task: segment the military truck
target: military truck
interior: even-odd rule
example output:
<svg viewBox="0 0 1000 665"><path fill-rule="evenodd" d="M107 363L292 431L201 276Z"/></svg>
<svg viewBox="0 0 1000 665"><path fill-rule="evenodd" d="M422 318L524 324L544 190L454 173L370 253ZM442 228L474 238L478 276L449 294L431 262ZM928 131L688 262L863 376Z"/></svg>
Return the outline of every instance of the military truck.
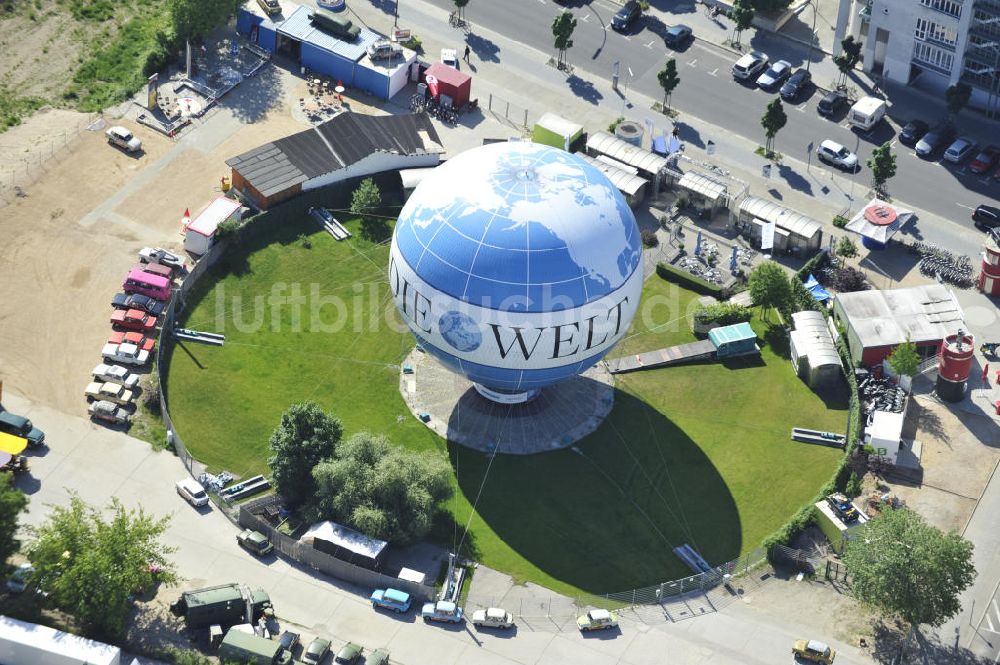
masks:
<svg viewBox="0 0 1000 665"><path fill-rule="evenodd" d="M255 665L290 665L293 661L293 654L276 641L269 640L234 628L229 630L219 648L218 655L221 662L245 663Z"/></svg>
<svg viewBox="0 0 1000 665"><path fill-rule="evenodd" d="M272 605L267 593L259 589L251 590L248 586L235 583L227 584L183 593L178 601L169 607L176 616L183 616L188 627L193 628L209 626L215 624L226 626L245 623L256 624L263 615L272 615Z"/></svg>

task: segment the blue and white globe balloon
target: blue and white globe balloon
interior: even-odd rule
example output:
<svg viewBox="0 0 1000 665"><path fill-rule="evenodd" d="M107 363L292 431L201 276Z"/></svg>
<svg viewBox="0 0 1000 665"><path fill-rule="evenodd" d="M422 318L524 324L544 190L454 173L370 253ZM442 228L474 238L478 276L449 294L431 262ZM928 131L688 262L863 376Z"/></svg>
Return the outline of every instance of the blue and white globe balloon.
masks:
<svg viewBox="0 0 1000 665"><path fill-rule="evenodd" d="M571 377L593 366L624 336L637 309L643 282L641 239L633 214L619 191L601 172L568 152L537 144L514 142L487 145L464 152L436 168L417 187L400 213L392 240L389 279L397 307L422 346L455 371L488 388L505 392L530 391Z"/></svg>

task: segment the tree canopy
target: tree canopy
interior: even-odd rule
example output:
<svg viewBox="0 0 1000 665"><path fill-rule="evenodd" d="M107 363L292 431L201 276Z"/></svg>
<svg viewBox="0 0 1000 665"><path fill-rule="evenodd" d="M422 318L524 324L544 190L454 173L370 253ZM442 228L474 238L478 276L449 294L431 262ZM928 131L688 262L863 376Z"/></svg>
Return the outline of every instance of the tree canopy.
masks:
<svg viewBox="0 0 1000 665"><path fill-rule="evenodd" d="M280 423L271 435L270 444L272 454L268 461L276 491L291 505L297 505L311 499L315 491L315 484L312 474L313 468L322 461L332 457L343 432L341 421L332 415L324 413L316 403L307 402L291 405L281 417Z"/></svg>
<svg viewBox="0 0 1000 665"><path fill-rule="evenodd" d="M971 97L972 89L967 83L958 83L947 88L945 92L945 101L950 114L957 116L967 105Z"/></svg>
<svg viewBox="0 0 1000 665"><path fill-rule="evenodd" d="M753 303L767 309L776 307L781 308L790 301L792 294L789 280L782 268L775 261L763 261L754 268L749 277L749 290Z"/></svg>
<svg viewBox="0 0 1000 665"><path fill-rule="evenodd" d="M975 571L972 560L973 545L955 532L945 533L926 523L919 514L911 510L900 509L886 511L863 526L847 543L842 558L852 578L850 593L861 601L889 616L899 616L915 628L921 624L940 626L960 610L960 593L973 582Z"/></svg>
<svg viewBox="0 0 1000 665"><path fill-rule="evenodd" d="M657 78L660 85L664 92L664 98L663 105L665 109L669 108L669 100L673 92L680 82L680 80L677 70L676 60L671 58L666 63L663 69L657 74Z"/></svg>
<svg viewBox="0 0 1000 665"><path fill-rule="evenodd" d="M330 519L358 530L369 536L396 543L408 543L429 533L437 505L452 495L451 470L445 458L429 453L415 453L392 445L382 436L361 432L340 443L333 458L318 465L313 472L317 487L312 511L316 519Z"/></svg>
<svg viewBox="0 0 1000 665"><path fill-rule="evenodd" d="M840 73L840 84L843 84L849 72L853 70L861 58L861 54L863 43L855 40L853 36L849 36L841 41L842 53L832 58Z"/></svg>
<svg viewBox="0 0 1000 665"><path fill-rule="evenodd" d="M169 0L169 11L174 33L180 40L198 40L204 37L216 27L226 22L236 11L243 4L243 0Z"/></svg>
<svg viewBox="0 0 1000 665"><path fill-rule="evenodd" d="M884 193L886 183L896 174L896 156L891 150L891 142L888 141L873 150L871 156L867 161L867 165L871 171L873 188L880 194Z"/></svg>
<svg viewBox="0 0 1000 665"><path fill-rule="evenodd" d="M176 580L175 567L167 558L175 549L159 542L169 523L169 517L155 519L142 509L126 510L117 498L113 498L108 507L110 515L87 504L75 493L67 506L54 506L46 522L36 530L36 539L27 547L27 555L34 568L32 580L60 608L72 614L95 636L117 638L124 633L134 594L159 582L171 583Z"/></svg>
<svg viewBox="0 0 1000 665"><path fill-rule="evenodd" d="M20 550L20 542L17 537L20 514L26 510L28 502L27 496L17 488L13 487L12 474L0 474L0 565L6 562L8 558Z"/></svg>
<svg viewBox="0 0 1000 665"><path fill-rule="evenodd" d="M767 105L765 113L761 119L761 125L765 131L766 140L765 151L769 156L773 151L774 139L780 129L784 127L787 122L787 116L784 110L780 98L775 98Z"/></svg>
<svg viewBox="0 0 1000 665"><path fill-rule="evenodd" d="M378 242L388 237L389 225L385 218L378 214L381 203L381 193L379 187L372 178L364 178L352 194L351 212L361 217L362 235L367 239Z"/></svg>
<svg viewBox="0 0 1000 665"><path fill-rule="evenodd" d="M751 27L755 14L754 8L748 0L736 0L728 16L734 21L734 34L733 41L739 43L743 31L747 30Z"/></svg>
<svg viewBox="0 0 1000 665"><path fill-rule="evenodd" d="M570 11L565 10L557 15L553 21L552 26L552 33L554 37L554 45L558 52L558 59L559 67L562 68L566 63L566 52L573 46L572 35L577 24L577 20Z"/></svg>
<svg viewBox="0 0 1000 665"><path fill-rule="evenodd" d="M921 360L915 344L907 337L906 341L897 346L889 357L888 362L893 371L898 375L905 376L914 376L918 371Z"/></svg>
<svg viewBox="0 0 1000 665"><path fill-rule="evenodd" d="M755 10L765 12L781 11L790 6L792 0L751 0L751 4Z"/></svg>

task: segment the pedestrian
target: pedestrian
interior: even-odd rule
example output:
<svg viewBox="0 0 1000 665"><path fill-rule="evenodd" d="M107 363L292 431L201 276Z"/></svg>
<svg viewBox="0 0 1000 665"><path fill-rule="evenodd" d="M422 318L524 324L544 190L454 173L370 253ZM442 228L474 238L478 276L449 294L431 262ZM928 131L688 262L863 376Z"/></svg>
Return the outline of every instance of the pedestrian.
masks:
<svg viewBox="0 0 1000 665"><path fill-rule="evenodd" d="M467 62L469 63L471 50L469 45L467 44L465 47L463 59Z"/></svg>

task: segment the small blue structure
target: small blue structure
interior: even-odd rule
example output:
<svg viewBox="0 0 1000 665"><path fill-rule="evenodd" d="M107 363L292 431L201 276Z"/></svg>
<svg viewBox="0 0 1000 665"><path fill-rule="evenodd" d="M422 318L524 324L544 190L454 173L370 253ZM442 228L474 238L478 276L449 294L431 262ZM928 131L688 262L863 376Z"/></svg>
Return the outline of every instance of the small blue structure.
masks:
<svg viewBox="0 0 1000 665"><path fill-rule="evenodd" d="M756 344L757 338L749 323L743 322L710 330L708 334L710 340L716 349L716 357L722 358L759 353L759 349Z"/></svg>
<svg viewBox="0 0 1000 665"><path fill-rule="evenodd" d="M694 251L694 256L700 256L701 251L702 239L702 233L699 229L696 240L696 245Z"/></svg>

